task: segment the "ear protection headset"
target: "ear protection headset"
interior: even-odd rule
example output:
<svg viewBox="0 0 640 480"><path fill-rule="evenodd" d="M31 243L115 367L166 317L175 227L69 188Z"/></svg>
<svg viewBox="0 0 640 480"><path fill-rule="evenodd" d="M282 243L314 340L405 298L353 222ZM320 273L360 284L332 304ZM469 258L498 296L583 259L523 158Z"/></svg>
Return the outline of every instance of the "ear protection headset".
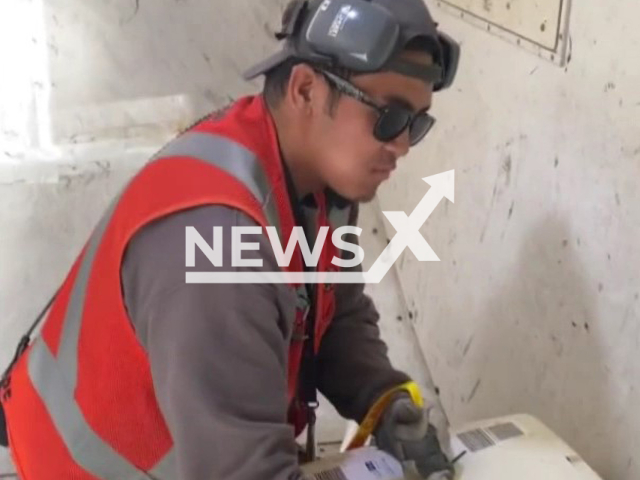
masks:
<svg viewBox="0 0 640 480"><path fill-rule="evenodd" d="M296 0L288 6L283 19L283 30L275 35L277 39L286 41L282 51L254 67L245 74L245 78L250 79L269 70L290 57L300 58L320 65L345 68L355 73L371 73L386 70L394 71L433 83L435 92L451 86L456 75L460 54L460 47L453 39L438 30L421 0L410 0L406 2L399 0ZM433 55L434 64L427 66L399 59L397 54L406 46L407 42L419 37L424 41L427 51ZM420 18L411 17L411 12L406 13L403 9L419 9Z"/></svg>

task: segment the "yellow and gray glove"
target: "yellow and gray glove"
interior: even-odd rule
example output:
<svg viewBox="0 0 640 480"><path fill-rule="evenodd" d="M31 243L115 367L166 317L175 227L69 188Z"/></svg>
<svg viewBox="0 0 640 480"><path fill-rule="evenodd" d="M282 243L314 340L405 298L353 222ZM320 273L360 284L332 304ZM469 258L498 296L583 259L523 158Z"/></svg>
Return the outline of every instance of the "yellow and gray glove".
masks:
<svg viewBox="0 0 640 480"><path fill-rule="evenodd" d="M453 478L454 467L445 454L438 438L438 433L436 429L429 421L429 410L416 405L408 393L398 392L393 397L382 416L374 432L374 437L376 446L392 455L402 463L407 474L417 472L424 480L449 480Z"/></svg>

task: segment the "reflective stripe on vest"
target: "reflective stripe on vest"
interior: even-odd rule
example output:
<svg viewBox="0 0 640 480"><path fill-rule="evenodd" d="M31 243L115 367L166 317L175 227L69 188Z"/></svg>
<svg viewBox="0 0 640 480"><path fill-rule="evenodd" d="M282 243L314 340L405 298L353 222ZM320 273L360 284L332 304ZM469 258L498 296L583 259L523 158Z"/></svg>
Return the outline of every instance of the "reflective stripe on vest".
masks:
<svg viewBox="0 0 640 480"><path fill-rule="evenodd" d="M188 132L170 143L153 158L158 159L169 157L190 157L202 160L221 169L239 180L254 196L260 202L268 222L277 229L282 243L278 212L272 194L272 188L264 171L253 153L241 145L226 138L217 135L195 132Z"/></svg>
<svg viewBox="0 0 640 480"><path fill-rule="evenodd" d="M81 261L76 279L73 285L62 328L63 333L57 359L52 353L46 343L39 338L34 343L28 359L28 367L29 376L36 391L45 405L54 425L74 461L93 476L105 480L116 478L125 480L160 479L170 479L175 471L172 450L147 473L138 468L117 452L106 442L100 438L86 421L74 397L74 393L77 382L78 343L87 286L94 258L117 202L117 198L107 210L91 236Z"/></svg>
<svg viewBox="0 0 640 480"><path fill-rule="evenodd" d="M37 338L33 343L29 352L27 369L30 379L47 410L57 431L75 462L92 475L103 480L169 480L175 477L177 471L173 448L148 472L142 471L117 452L91 428L74 398L74 393L78 379L78 361L79 339L88 282L95 256L120 197L116 197L107 210L93 232L84 251L71 292L63 321L61 343L56 357L41 338ZM268 223L276 227L281 238L279 215L272 194L272 188L258 159L249 150L229 139L218 135L191 132L182 135L162 149L151 161L156 161L172 157L193 157L225 171L242 183L256 198L262 206ZM302 309L309 304L305 285L298 285L296 289L298 300L297 308Z"/></svg>
<svg viewBox="0 0 640 480"><path fill-rule="evenodd" d="M272 192L272 188L266 175L255 155L243 146L224 137L211 134L195 132L188 132L170 143L155 156L154 160L170 157L190 157L202 160L223 170L234 177L247 187L261 205L268 223L276 228L282 246L285 241L281 231L279 217ZM310 303L305 285L297 285L296 290L298 301L297 308L307 310Z"/></svg>

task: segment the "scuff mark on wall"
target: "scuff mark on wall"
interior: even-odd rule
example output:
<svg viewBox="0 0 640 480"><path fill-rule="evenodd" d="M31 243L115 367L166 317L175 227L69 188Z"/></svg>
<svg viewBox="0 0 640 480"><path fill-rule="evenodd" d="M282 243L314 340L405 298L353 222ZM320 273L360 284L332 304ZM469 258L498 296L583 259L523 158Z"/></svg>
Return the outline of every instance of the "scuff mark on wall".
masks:
<svg viewBox="0 0 640 480"><path fill-rule="evenodd" d="M511 155L507 155L507 156L504 161L502 167L505 174L505 186L509 186L511 181L512 159Z"/></svg>
<svg viewBox="0 0 640 480"><path fill-rule="evenodd" d="M475 396L481 384L481 379L477 379L477 380L472 389L468 397L467 398L466 403L470 403L473 399Z"/></svg>
<svg viewBox="0 0 640 480"><path fill-rule="evenodd" d="M467 357L466 356L470 349L474 339L474 335L472 335L469 339L463 350L463 357Z"/></svg>
<svg viewBox="0 0 640 480"><path fill-rule="evenodd" d="M504 177L503 183L505 188L509 188L511 181L511 175L513 163L511 154L508 154L500 164L500 166L495 178L493 191L489 209L486 216L485 221L480 238L480 243L484 242L485 237L497 199L501 193L500 185L501 181L501 177ZM514 140L510 139L506 144L505 147L512 145Z"/></svg>

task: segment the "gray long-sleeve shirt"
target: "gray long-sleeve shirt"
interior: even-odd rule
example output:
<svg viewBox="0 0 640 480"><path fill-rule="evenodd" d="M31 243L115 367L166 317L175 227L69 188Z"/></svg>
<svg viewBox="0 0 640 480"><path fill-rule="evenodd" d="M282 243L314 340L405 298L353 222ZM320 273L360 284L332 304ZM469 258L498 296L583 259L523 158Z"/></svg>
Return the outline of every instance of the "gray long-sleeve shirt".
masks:
<svg viewBox="0 0 640 480"><path fill-rule="evenodd" d="M223 226L223 267L214 268L204 254L197 250L194 271L248 271L258 267L231 267L231 226L257 226L252 219L237 210L221 206L204 206L176 213L146 226L130 242L122 266L123 293L130 318L140 341L148 352L156 397L174 441L178 466L178 480L297 480L301 478L292 428L287 423L287 356L294 316L295 295L285 284L185 284L185 227L192 226L211 244L214 226ZM360 284L338 284L336 288L336 313L329 329L323 338L318 358L318 388L345 418L361 420L377 397L386 389L409 379L405 374L393 369L387 357L387 348L379 336L377 311ZM245 235L243 241L257 241L260 250L243 250L242 258L261 258L265 272L280 270L266 235Z"/></svg>

